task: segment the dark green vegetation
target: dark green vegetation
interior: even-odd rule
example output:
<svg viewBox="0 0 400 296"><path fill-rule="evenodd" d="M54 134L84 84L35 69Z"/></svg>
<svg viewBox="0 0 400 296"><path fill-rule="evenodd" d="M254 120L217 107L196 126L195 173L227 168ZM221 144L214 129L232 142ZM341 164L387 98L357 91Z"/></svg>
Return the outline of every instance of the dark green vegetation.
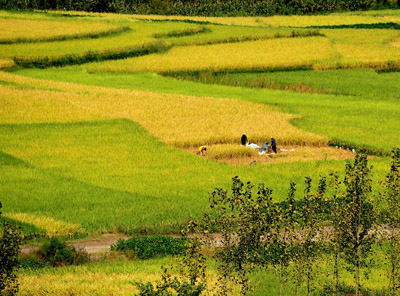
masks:
<svg viewBox="0 0 400 296"><path fill-rule="evenodd" d="M17 279L17 271L19 267L18 257L19 249L22 239L21 235L16 228L12 226L3 220L1 214L2 203L0 201L0 223L2 223L0 235L0 295L15 295L19 289L19 285Z"/></svg>
<svg viewBox="0 0 400 296"><path fill-rule="evenodd" d="M156 257L160 256L177 255L182 255L185 251L185 240L181 238L176 238L161 236L146 236L142 237L132 238L128 240L119 240L115 245L111 246L111 250L116 251L122 251L130 254L140 259L147 259Z"/></svg>
<svg viewBox="0 0 400 296"><path fill-rule="evenodd" d="M66 10L82 10L92 12L115 12L139 14L185 15L220 16L242 15L249 16L264 15L287 14L308 14L339 11L367 9L388 8L392 8L400 6L399 0L350 0L346 1L338 0L308 0L304 1L298 0L264 0L260 1L250 0L245 1L235 0L218 0L220 1L206 0L197 1L195 0L143 0L74 0L70 1L60 0L54 1L48 0L34 1L2 0L0 3L0 8L5 9L38 9L45 10L49 9Z"/></svg>
<svg viewBox="0 0 400 296"><path fill-rule="evenodd" d="M48 265L55 267L55 266L76 265L82 264L88 262L88 254L81 250L77 250L73 247L68 247L65 242L53 236L49 241L44 243L37 252L37 256Z"/></svg>

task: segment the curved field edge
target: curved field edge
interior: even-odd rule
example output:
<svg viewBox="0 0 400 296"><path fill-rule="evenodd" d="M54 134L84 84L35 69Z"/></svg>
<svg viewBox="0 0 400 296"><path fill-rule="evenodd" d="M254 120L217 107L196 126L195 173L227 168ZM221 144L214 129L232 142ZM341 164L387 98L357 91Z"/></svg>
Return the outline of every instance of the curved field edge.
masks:
<svg viewBox="0 0 400 296"><path fill-rule="evenodd" d="M271 105L289 113L301 116L302 120L292 122L301 128L330 138L342 144L347 142L350 148L368 148L372 151L385 154L389 153L394 146L398 146L399 135L396 127L399 125L398 119L400 116L397 101L387 97L377 99L365 96L334 95L299 93L261 89L254 89L239 87L230 87L221 85L196 83L190 81L176 80L172 78L160 76L150 73L105 73L87 74L84 70L88 68L71 68L67 69L29 70L18 71L19 74L45 79L52 79L60 81L67 81L91 85L99 85L112 88L116 86L123 89L134 89L174 94L189 94L201 97L229 98ZM375 140L378 134L380 141Z"/></svg>
<svg viewBox="0 0 400 296"><path fill-rule="evenodd" d="M3 98L2 123L43 122L60 122L73 120L75 115L78 120L89 118L127 118L139 123L154 136L171 145L182 147L188 147L224 143L237 143L240 136L243 132L248 132L252 141L263 142L272 135L282 144L319 146L324 145L328 142L327 138L300 130L292 126L289 121L298 117L288 114L282 113L270 106L237 100L233 105L231 99L172 95L117 89L111 89L32 79L6 73L0 73L1 80L24 85L40 89L18 89L11 86L2 85ZM52 104L65 105L71 110L70 116L66 117L59 112L52 112ZM45 91L39 88L45 85ZM80 94L84 91L89 94Z"/></svg>

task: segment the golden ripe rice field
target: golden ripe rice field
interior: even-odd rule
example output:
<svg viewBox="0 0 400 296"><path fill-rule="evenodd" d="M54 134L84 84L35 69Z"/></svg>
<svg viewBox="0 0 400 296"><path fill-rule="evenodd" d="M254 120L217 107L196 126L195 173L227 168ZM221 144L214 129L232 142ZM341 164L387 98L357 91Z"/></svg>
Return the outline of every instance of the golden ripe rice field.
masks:
<svg viewBox="0 0 400 296"><path fill-rule="evenodd" d="M124 60L105 62L98 65L93 65L93 71L118 71L137 72L144 71L165 72L169 71L220 70L228 70L278 68L306 66L310 66L318 61L335 60L336 56L329 40L323 37L311 37L307 38L290 38L254 41L235 43L199 46L176 47L165 53L146 56Z"/></svg>
<svg viewBox="0 0 400 296"><path fill-rule="evenodd" d="M113 90L87 86L72 85L54 82L46 82L0 73L0 80L16 83L23 83L33 86L38 82L37 86L44 85L55 90L41 90L21 89L10 86L0 86L4 95L1 98L1 123L16 123L59 122L117 118L126 118L138 122L154 136L169 144L181 147L187 147L205 144L226 143L235 143L239 135L245 131L251 134L254 141L264 141L268 135L275 135L282 144L305 145L323 145L327 142L326 138L300 130L290 124L290 120L298 117L277 111L275 108L243 101L238 101L234 103L228 99L171 95L125 90ZM88 95L82 92L91 92Z"/></svg>
<svg viewBox="0 0 400 296"><path fill-rule="evenodd" d="M78 21L74 22L56 21L34 20L10 19L0 19L0 26L2 29L0 32L0 42L24 40L30 41L41 40L53 37L69 36L74 35L79 35L91 33L93 34L117 28L117 26L109 23L100 22Z"/></svg>

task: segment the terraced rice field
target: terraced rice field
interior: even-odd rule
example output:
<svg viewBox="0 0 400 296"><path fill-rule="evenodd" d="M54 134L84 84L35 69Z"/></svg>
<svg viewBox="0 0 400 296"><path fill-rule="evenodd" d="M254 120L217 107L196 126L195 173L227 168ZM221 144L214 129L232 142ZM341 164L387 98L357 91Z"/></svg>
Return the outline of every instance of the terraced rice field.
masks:
<svg viewBox="0 0 400 296"><path fill-rule="evenodd" d="M373 186L383 179L388 169L390 149L400 146L400 56L399 37L400 14L398 10L361 12L313 16L297 16L212 18L148 16L73 12L24 12L0 11L0 198L3 215L9 222L22 226L26 235L72 238L107 233L130 234L177 233L188 219L199 217L208 209L208 197L215 187L229 188L233 175L256 184L263 183L272 188L275 202L285 200L290 182L295 182L300 196L303 189L305 175L315 179L335 171L344 171L346 161L354 156L351 149L368 151L374 169ZM20 272L21 295L94 295L130 295L136 292L134 280L154 281L160 278L160 266L172 263L171 257L142 261L117 260L63 268L25 269ZM280 285L273 271L257 271L252 275L253 295L277 295ZM258 151L240 145L240 137L245 131L250 141L260 145L274 136L278 144L278 154L259 155ZM387 285L382 275L384 260L378 256L377 264L372 270L369 281L363 278L367 288L378 290ZM323 265L316 284L321 288L329 275L328 266ZM343 270L343 282L351 284L351 274ZM205 157L198 154L200 144L208 147ZM216 267L212 262L208 272L214 277Z"/></svg>

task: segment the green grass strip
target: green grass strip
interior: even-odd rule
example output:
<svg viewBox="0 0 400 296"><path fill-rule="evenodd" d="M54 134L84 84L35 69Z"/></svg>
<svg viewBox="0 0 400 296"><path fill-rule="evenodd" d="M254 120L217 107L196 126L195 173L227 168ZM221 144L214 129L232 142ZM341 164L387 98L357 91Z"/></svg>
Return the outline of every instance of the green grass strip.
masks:
<svg viewBox="0 0 400 296"><path fill-rule="evenodd" d="M90 51L82 54L69 54L57 57L36 57L32 58L18 57L14 57L14 62L19 66L23 68L36 68L61 67L71 65L77 65L87 63L104 61L105 60L111 60L122 59L130 57L136 57L168 50L171 47L160 41L146 44L139 47L127 47L122 49L94 52Z"/></svg>
<svg viewBox="0 0 400 296"><path fill-rule="evenodd" d="M153 37L156 38L164 38L181 37L194 35L202 33L206 33L211 32L211 30L205 27L196 27L198 28L193 28L182 30L173 31L165 33L159 33L153 34Z"/></svg>
<svg viewBox="0 0 400 296"><path fill-rule="evenodd" d="M0 39L0 44L6 44L29 43L49 42L54 41L62 41L78 39L93 39L110 36L117 35L131 30L131 28L127 26L123 27L120 27L108 30L97 32L82 33L78 34L54 36L42 38L26 38L4 39Z"/></svg>

